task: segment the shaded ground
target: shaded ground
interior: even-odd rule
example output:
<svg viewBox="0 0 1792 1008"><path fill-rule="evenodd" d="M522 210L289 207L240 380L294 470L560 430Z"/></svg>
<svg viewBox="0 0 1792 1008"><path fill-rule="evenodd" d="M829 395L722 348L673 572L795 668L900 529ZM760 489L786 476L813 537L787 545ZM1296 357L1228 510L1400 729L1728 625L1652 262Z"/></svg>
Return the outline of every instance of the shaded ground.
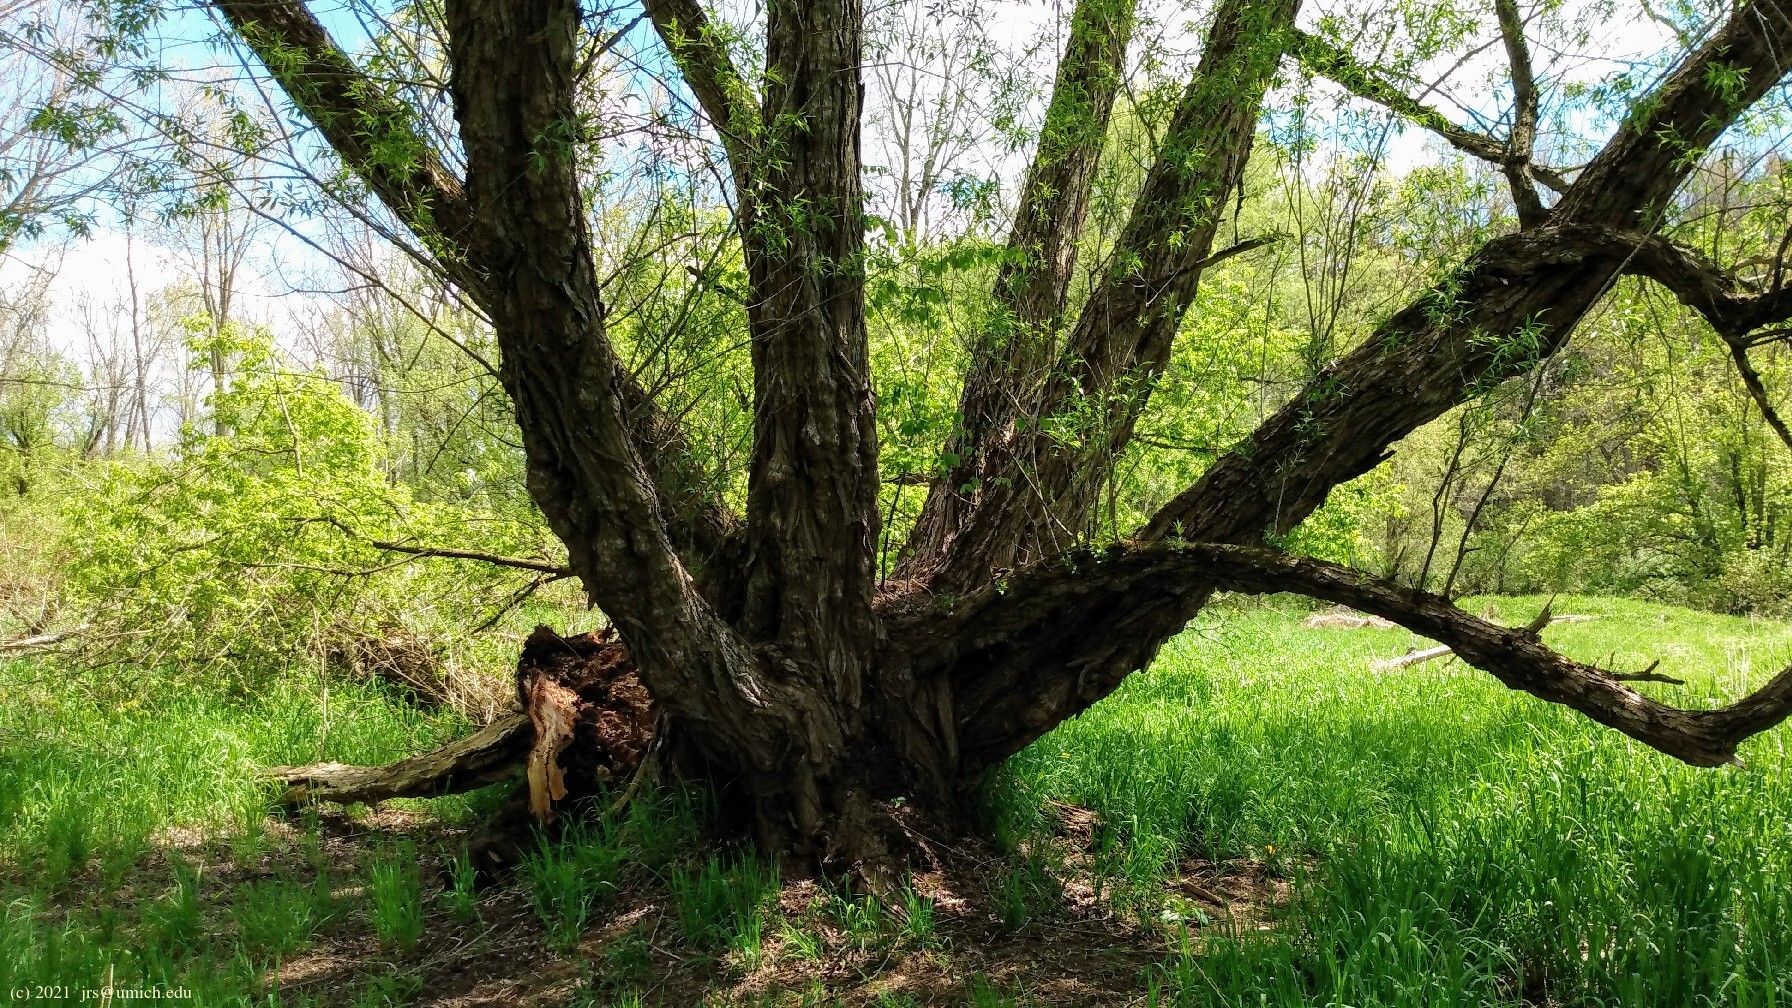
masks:
<svg viewBox="0 0 1792 1008"><path fill-rule="evenodd" d="M921 1006L999 1005L1098 1006L1142 1003L1147 977L1168 955L1184 929L1196 945L1216 930L1267 928L1276 905L1289 897L1289 881L1255 861L1187 861L1173 883L1148 900L1116 898L1122 879L1096 877L1096 818L1078 806L1054 805L1057 825L1049 840L1006 856L981 843L941 847L942 865L883 898L847 894L815 879L786 882L759 909L757 942L734 937L718 948L694 942L662 872L622 868L620 888L596 909L575 946L556 950L523 872L480 890L471 913L452 908L452 852L466 836L415 813L389 808L318 814L308 823L270 825L266 850L247 865L233 847L170 831L162 854L144 860L120 893L155 899L174 860L199 870L199 904L209 908L205 931L242 933L228 910L243 892L293 879L325 878L340 909L310 936L308 947L276 956L268 975L282 1003L406 1004L452 1008L582 1005ZM421 867L422 939L409 948L379 938L368 919L368 863L405 842L415 847ZM680 865L704 859L700 846L678 856Z"/></svg>
<svg viewBox="0 0 1792 1008"><path fill-rule="evenodd" d="M937 845L945 864L878 902L801 879L775 884L768 865L701 841L702 803L645 789L618 819L530 853L503 884L477 893L462 886L461 844L504 800L503 790L272 820L258 768L320 760L369 765L428 750L469 730L464 720L408 702L381 685L276 679L247 694L177 676L71 676L27 663L0 664L0 996L24 983L189 989L193 1006L412 1005L771 1006L1350 1005L1356 1008L1483 1008L1489 1004L1764 1005L1792 998L1792 798L1784 727L1750 744L1747 767L1705 771L1675 764L1575 715L1517 694L1447 658L1391 670L1382 663L1427 643L1390 628L1303 628L1307 610L1266 607L1212 614L1115 695L1012 760L989 793L1002 847ZM1557 610L1598 617L1546 629L1566 653L1623 669L1660 665L1688 685L1644 684L1684 707L1719 705L1792 662L1792 626L1623 601L1558 599ZM1531 620L1544 598L1477 601L1509 624Z"/></svg>

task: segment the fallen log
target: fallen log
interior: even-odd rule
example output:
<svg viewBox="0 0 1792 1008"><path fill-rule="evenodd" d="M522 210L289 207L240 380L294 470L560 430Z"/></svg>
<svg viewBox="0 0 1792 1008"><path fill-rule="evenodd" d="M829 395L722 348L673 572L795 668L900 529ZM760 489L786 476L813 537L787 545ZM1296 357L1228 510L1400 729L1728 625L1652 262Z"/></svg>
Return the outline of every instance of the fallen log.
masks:
<svg viewBox="0 0 1792 1008"><path fill-rule="evenodd" d="M399 797L430 797L467 791L513 778L526 767L530 810L535 821L551 821L559 804L590 798L623 781L640 766L654 735L657 712L623 646L607 631L564 638L540 626L525 642L517 668L518 706L478 732L434 750L382 766L367 767L335 763L268 768L262 775L284 786L283 803L294 805L317 800L339 803L370 802Z"/></svg>
<svg viewBox="0 0 1792 1008"><path fill-rule="evenodd" d="M267 768L263 775L286 786L281 802L291 806L313 801L329 801L338 803L371 802L400 797L431 797L468 791L511 778L520 767L534 740L534 730L527 712L510 711L472 735L457 740L431 752L416 755L385 766L362 766L334 763Z"/></svg>

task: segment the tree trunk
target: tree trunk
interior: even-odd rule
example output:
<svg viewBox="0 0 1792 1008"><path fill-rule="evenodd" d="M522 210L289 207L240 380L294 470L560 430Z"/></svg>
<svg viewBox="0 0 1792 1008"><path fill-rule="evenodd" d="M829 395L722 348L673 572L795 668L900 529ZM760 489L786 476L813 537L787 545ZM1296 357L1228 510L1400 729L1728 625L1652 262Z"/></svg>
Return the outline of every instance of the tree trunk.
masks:
<svg viewBox="0 0 1792 1008"><path fill-rule="evenodd" d="M697 0L649 0L646 11L727 154L748 276L754 436L743 519L704 492L677 424L659 412L610 341L578 161L591 155L578 100L581 15L576 0L447 0L450 83L467 177L456 179L396 98L360 72L298 0L212 0L330 143L491 319L523 441L529 488L594 603L610 618L659 714L670 759L711 781L761 847L836 869L870 871L970 824L988 771L1143 668L1217 590L1301 592L1377 614L1432 637L1511 687L1572 708L1693 764L1734 761L1737 744L1792 712L1792 669L1726 709L1680 712L1634 692L1617 675L1555 655L1528 629L1497 628L1438 598L1353 571L1259 548L1311 515L1334 487L1369 470L1416 427L1554 353L1618 275L1640 272L1666 284L1738 346L1752 329L1792 317L1792 291L1755 294L1654 233L1658 215L1706 146L1783 76L1782 53L1792 49L1792 0L1758 0L1737 12L1647 98L1549 209L1532 192L1522 230L1496 238L1323 373L1122 544L1099 556L1079 547L1096 495L1128 441L1190 305L1241 177L1279 57L1297 46L1296 0L1223 0L1112 258L1060 340L1057 323L1133 12L1127 0L1080 0L1047 123L1083 126L1040 142L996 295L1015 312L1017 329L980 347L961 398L966 414L895 583L875 583L878 463L865 317L864 232L859 154L861 13L857 0L771 0L766 13L764 77L757 95ZM535 813L545 815L599 771L572 725L586 697L558 678L536 676L526 694ZM1494 151L1520 183L1560 176L1528 164L1528 137ZM541 663L578 645L538 636L524 655ZM1045 428L1080 411L1095 418L1072 437ZM1515 67L1529 60L1513 23L1507 39Z"/></svg>

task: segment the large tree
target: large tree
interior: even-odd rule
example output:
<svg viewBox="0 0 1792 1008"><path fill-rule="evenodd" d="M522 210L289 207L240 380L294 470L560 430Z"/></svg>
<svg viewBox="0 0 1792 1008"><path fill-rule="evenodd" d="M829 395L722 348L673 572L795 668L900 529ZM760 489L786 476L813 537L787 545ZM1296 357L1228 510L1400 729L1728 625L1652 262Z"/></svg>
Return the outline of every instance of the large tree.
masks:
<svg viewBox="0 0 1792 1008"><path fill-rule="evenodd" d="M1539 102L1521 15L1511 0L1494 2L1512 73L1510 128L1495 136L1456 125L1340 46L1296 27L1298 0L1220 0L1206 28L1203 51L1159 131L1128 219L1084 291L1072 279L1135 25L1134 0L1078 0L993 290L959 399L961 415L893 576L878 580L880 463L867 334L867 250L861 156L863 10L855 0L771 0L751 74L737 38L695 0L646 0L645 13L723 150L747 282L743 297L753 379L750 471L740 514L711 492L678 424L630 372L608 329L580 163L584 74L593 49L576 0L445 0L446 79L459 135L439 150L403 91L357 65L299 0L210 0L295 105L494 328L526 455L528 485L591 600L614 624L676 743L741 799L762 845L840 866L888 856L912 825L962 826L989 769L1111 692L1220 591L1306 593L1378 614L1442 642L1507 685L1569 707L1691 764L1729 763L1739 743L1792 712L1792 669L1722 710L1679 711L1639 693L1615 673L1569 660L1539 643L1538 627L1496 627L1438 597L1272 548L1343 483L1367 472L1414 429L1552 355L1621 275L1646 275L1703 315L1743 362L1761 329L1792 316L1792 287L1755 288L1660 233L1673 196L1720 134L1785 78L1792 46L1792 0L1754 0L1721 19L1632 109L1593 158L1574 171L1533 160ZM1206 270L1240 246L1218 247L1278 69L1296 62L1499 166L1519 220L1381 323L1119 545L1087 548L1098 492L1132 436ZM1083 425L1069 438L1051 420L1075 413Z"/></svg>

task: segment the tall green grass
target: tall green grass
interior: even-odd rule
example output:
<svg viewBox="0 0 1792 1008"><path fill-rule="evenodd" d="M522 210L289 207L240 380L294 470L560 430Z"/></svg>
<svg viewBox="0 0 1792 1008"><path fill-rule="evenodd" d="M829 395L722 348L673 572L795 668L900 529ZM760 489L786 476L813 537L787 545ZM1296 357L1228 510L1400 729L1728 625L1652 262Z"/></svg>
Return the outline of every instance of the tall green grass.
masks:
<svg viewBox="0 0 1792 1008"><path fill-rule="evenodd" d="M438 743L466 728L457 715L430 715L373 684L271 681L250 695L160 672L138 671L74 674L27 662L0 664L0 993L43 983L89 988L187 988L197 1004L279 1003L257 987L268 964L307 945L320 927L341 916L326 876L276 877L201 898L203 879L180 855L156 856L177 841L227 843L240 864L255 865L266 850L270 795L255 773L266 765L331 760L377 764ZM443 815L460 815L468 798L433 801ZM375 907L383 922L403 908ZM201 903L217 904L209 924Z"/></svg>
<svg viewBox="0 0 1792 1008"><path fill-rule="evenodd" d="M1185 855L1265 860L1297 879L1297 896L1273 930L1230 932L1154 979L1160 1004L1415 1006L1514 1004L1749 1006L1792 1003L1792 801L1784 728L1746 746L1747 769L1690 769L1569 712L1506 690L1473 669L1440 661L1392 672L1372 671L1369 662L1421 644L1403 631L1301 629L1298 612L1270 607L1208 615L1118 693L1031 747L1009 766L1005 813L1010 833L1037 829L1035 800L1048 795L1091 806L1160 872ZM1557 601L1555 610L1600 617L1547 630L1549 641L1576 657L1636 669L1661 656L1661 671L1689 679L1684 688L1650 687L1683 706L1722 704L1792 661L1792 632L1780 625L1634 603L1574 598ZM1530 618L1542 599L1505 599L1496 604L1509 623Z"/></svg>
<svg viewBox="0 0 1792 1008"><path fill-rule="evenodd" d="M1213 610L1116 694L1012 760L995 792L1001 833L1014 840L1045 827L1047 796L1084 804L1102 814L1093 858L1104 897L1158 925L1163 880L1186 856L1257 861L1293 880L1294 896L1269 929L1210 927L1141 981L1141 997L1162 1006L1792 1005L1792 798L1784 728L1747 745L1748 769L1692 770L1564 710L1509 692L1482 674L1442 660L1395 672L1373 672L1369 662L1423 644L1402 631L1301 630L1298 609L1264 605ZM454 717L429 715L372 685L273 683L253 695L156 674L75 679L16 662L0 667L0 991L37 983L187 988L194 1004L280 1004L264 984L269 968L337 925L367 927L397 950L427 940L426 895L403 843L369 850L360 878L332 877L324 858L267 858L269 802L253 771L270 763L387 761L465 730ZM667 792L638 800L623 817L541 847L520 876L554 945L572 949L622 872L663 885L674 929L691 951L756 962L776 876L751 858L713 859L693 848L704 796ZM1718 705L1792 661L1792 628L1635 603L1566 598L1555 609L1601 617L1548 629L1550 642L1580 657L1637 669L1656 658L1688 687L1646 687L1684 706ZM933 908L912 895L900 908L868 899L829 902L846 940L933 948ZM1021 859L995 894L1007 924L1019 928L1054 905L1050 864ZM168 845L199 834L228 844L253 878L225 888ZM643 982L638 942L606 951L592 1003L624 1003ZM438 902L463 922L480 914L464 865ZM1542 599L1493 600L1507 623L1528 620ZM463 818L481 802L477 796L429 802L436 816ZM404 990L367 987L362 1001L403 1000ZM965 997L1010 998L989 985ZM316 824L295 819L300 847Z"/></svg>

